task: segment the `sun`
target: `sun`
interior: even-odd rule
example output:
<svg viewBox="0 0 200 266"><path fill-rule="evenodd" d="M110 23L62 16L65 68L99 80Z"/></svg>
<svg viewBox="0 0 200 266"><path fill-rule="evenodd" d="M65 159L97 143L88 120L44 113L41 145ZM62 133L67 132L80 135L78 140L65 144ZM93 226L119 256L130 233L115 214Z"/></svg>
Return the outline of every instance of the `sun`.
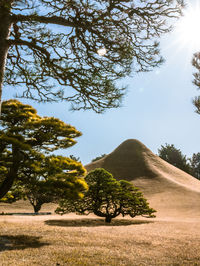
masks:
<svg viewBox="0 0 200 266"><path fill-rule="evenodd" d="M177 34L179 41L181 44L181 46L186 46L191 50L200 50L200 4L198 0L195 4L191 5L191 4L186 7L185 12L183 12L183 17L181 17L177 24L176 28Z"/></svg>

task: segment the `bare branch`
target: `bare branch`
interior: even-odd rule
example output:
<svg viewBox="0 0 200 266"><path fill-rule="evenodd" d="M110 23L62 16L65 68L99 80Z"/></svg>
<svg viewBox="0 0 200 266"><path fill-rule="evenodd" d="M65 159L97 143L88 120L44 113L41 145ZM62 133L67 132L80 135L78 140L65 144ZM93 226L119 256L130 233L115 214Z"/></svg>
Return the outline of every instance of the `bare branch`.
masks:
<svg viewBox="0 0 200 266"><path fill-rule="evenodd" d="M49 17L34 15L36 14L30 15L24 15L18 14L20 15L12 15L12 21L16 23L17 22L38 22L44 24L54 24L63 26L80 28L85 29L91 28L91 26L88 22L86 26L83 23L79 22L74 22L69 19L66 19L61 17L55 16Z"/></svg>
<svg viewBox="0 0 200 266"><path fill-rule="evenodd" d="M41 52L41 53L46 55L47 59L51 58L50 57L50 53L45 49L44 48L37 45L33 42L30 42L23 40L20 39L12 40L11 39L7 41L7 42L9 46L14 45L20 45L24 46L23 45L27 46L32 49L35 49Z"/></svg>

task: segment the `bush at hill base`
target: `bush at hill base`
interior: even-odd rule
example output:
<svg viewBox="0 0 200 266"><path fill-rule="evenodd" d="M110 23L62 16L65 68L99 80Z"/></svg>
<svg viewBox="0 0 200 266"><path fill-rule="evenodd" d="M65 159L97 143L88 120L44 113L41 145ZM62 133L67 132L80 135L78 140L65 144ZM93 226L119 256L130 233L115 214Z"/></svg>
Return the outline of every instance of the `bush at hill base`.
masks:
<svg viewBox="0 0 200 266"><path fill-rule="evenodd" d="M105 222L110 223L112 219L120 215L120 213L123 217L127 215L133 218L133 217L141 215L147 217L156 217L152 214L157 211L153 210L155 209L150 208L148 202L143 196L141 192L129 182L124 180L117 181L109 172L102 168L98 168L90 172L85 178L89 188L82 199L73 200L67 199L61 200L60 205L57 209L55 213L62 214L73 212L79 214L83 214L87 215L93 213L98 216L105 218Z"/></svg>

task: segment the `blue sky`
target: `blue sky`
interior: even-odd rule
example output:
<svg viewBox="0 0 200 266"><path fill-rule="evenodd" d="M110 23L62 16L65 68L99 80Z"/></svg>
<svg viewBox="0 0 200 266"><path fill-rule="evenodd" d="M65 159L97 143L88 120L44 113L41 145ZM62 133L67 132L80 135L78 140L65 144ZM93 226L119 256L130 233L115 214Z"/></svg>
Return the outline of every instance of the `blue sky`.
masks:
<svg viewBox="0 0 200 266"><path fill-rule="evenodd" d="M71 148L58 153L67 156L72 154L80 158L83 164L89 163L95 157L105 153L107 154L111 152L124 141L131 138L138 139L155 153L157 153L158 148L166 143L173 144L182 151L185 155L190 156L194 153L200 152L199 136L200 128L200 115L195 114L192 102L192 98L199 93L192 83L192 74L195 70L191 66L192 53L196 52L197 47L191 47L189 41L184 44L178 40L180 36L178 32L174 31L162 37L161 42L161 53L164 57L166 61L162 66L149 73L141 73L129 78L124 79L122 83L128 85L128 90L127 94L124 98L121 108L110 110L101 115L95 113L91 111L79 111L73 112L69 111L70 106L66 103L37 104L37 103L25 100L20 101L30 104L38 110L39 115L44 116L54 116L74 126L83 133L82 137L77 138L77 144ZM10 98L10 94L4 89L3 100ZM196 1L190 1L191 3Z"/></svg>

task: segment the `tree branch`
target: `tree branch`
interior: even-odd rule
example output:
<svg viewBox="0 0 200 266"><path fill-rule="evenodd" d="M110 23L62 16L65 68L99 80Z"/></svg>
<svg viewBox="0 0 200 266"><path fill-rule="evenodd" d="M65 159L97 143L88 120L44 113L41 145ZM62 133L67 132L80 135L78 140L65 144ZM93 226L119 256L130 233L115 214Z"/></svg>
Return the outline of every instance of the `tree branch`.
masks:
<svg viewBox="0 0 200 266"><path fill-rule="evenodd" d="M9 46L14 45L23 45L27 46L32 49L35 49L46 55L46 56L49 60L50 56L50 53L44 48L39 46L35 43L33 42L29 42L24 40L18 39L14 40L7 40L7 42Z"/></svg>
<svg viewBox="0 0 200 266"><path fill-rule="evenodd" d="M24 22L29 21L33 22L38 22L46 24L54 24L64 26L79 28L83 28L87 29L91 26L88 22L87 25L83 25L82 23L78 22L71 21L62 17L54 16L48 17L36 15L35 14L31 15L22 15L18 14L20 15L12 15L11 20L16 23L19 22Z"/></svg>

